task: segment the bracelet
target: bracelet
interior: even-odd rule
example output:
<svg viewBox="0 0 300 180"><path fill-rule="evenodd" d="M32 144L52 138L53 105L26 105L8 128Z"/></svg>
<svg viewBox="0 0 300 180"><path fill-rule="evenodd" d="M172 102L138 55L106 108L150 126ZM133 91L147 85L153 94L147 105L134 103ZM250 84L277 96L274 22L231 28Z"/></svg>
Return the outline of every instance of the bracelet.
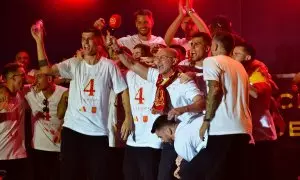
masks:
<svg viewBox="0 0 300 180"><path fill-rule="evenodd" d="M202 121L206 122L210 122L211 120L212 119L204 118L204 120Z"/></svg>
<svg viewBox="0 0 300 180"><path fill-rule="evenodd" d="M41 67L48 66L48 62L47 59L42 59L44 60L39 60L38 63L39 67Z"/></svg>

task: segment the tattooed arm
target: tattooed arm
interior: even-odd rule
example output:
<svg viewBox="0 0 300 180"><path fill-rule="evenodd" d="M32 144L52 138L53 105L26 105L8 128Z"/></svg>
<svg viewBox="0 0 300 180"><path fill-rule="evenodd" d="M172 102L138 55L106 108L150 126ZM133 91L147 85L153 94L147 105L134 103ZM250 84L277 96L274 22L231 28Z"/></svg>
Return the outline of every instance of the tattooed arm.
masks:
<svg viewBox="0 0 300 180"><path fill-rule="evenodd" d="M223 94L221 86L219 82L218 81L210 80L208 82L208 87L209 89L206 102L206 112L203 123L200 129L200 138L203 139L205 133L208 129L211 121L215 115L215 113L222 99Z"/></svg>
<svg viewBox="0 0 300 180"><path fill-rule="evenodd" d="M5 87L0 87L0 110L1 112L4 108L5 110L8 105L9 93Z"/></svg>
<svg viewBox="0 0 300 180"><path fill-rule="evenodd" d="M223 94L222 89L220 86L220 84L218 81L214 81L210 80L209 82L208 80L208 85L209 91L207 96L206 105L206 109L205 120L209 120L208 121L212 120L219 105L221 101L222 97Z"/></svg>

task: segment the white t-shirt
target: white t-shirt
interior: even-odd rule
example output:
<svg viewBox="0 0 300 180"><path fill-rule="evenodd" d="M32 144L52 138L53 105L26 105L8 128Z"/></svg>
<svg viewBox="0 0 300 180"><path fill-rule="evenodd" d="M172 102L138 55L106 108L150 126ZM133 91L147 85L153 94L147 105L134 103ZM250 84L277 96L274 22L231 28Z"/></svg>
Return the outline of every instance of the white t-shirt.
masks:
<svg viewBox="0 0 300 180"><path fill-rule="evenodd" d="M141 40L137 34L135 34L135 35L123 37L119 39L118 38L118 43L123 46L125 46L131 50L132 52L133 50L133 48L138 44L144 44L150 46L152 44L161 44L166 45L164 40L163 38L152 35L151 36L150 40L146 41Z"/></svg>
<svg viewBox="0 0 300 180"><path fill-rule="evenodd" d="M31 109L32 113L32 127L33 132L32 145L33 148L38 150L60 152L60 143L55 142L55 136L58 131L60 126L62 122L57 116L57 107L62 96L62 94L68 89L63 87L56 85L55 90L52 95L48 98L49 106L48 104L49 112L49 117L37 119L33 117L39 112L43 113L43 108L46 106L42 103L46 99L42 91L37 93L32 87L25 97Z"/></svg>
<svg viewBox="0 0 300 180"><path fill-rule="evenodd" d="M135 142L133 134L130 134L127 141L127 145L135 147L149 147L157 149L161 147L161 141L156 135L151 133L151 130L154 122L159 115L160 114L152 114L151 110L154 102L156 90L156 86L155 84L145 80L132 71L129 71L126 76L126 78L129 90L130 99L130 103L135 126Z"/></svg>
<svg viewBox="0 0 300 180"><path fill-rule="evenodd" d="M241 134L248 133L251 137L252 131L252 127L251 116L249 108L249 83L248 76L242 64L238 62L227 56L221 55L219 56L209 57L204 60L203 64L203 68L204 80L214 80L219 82L222 87L223 92L223 96L220 104L216 111L215 115L210 124L209 135L218 135L237 134Z"/></svg>
<svg viewBox="0 0 300 180"><path fill-rule="evenodd" d="M71 79L69 93L68 107L65 116L63 126L86 135L97 136L108 136L108 130L107 126L108 118L108 108L110 91L113 89L115 93L119 93L126 89L127 86L117 66L109 59L102 57L96 65L88 65L86 61L73 58L69 59L57 64L61 77Z"/></svg>
<svg viewBox="0 0 300 180"><path fill-rule="evenodd" d="M191 161L198 153L198 152L204 148L206 148L207 142L207 133L205 133L204 140L204 141L201 140L199 134L200 128L202 124L203 120L203 116L201 116L191 121L179 123L176 129L175 134L174 147L177 154L187 161Z"/></svg>
<svg viewBox="0 0 300 180"><path fill-rule="evenodd" d="M172 105L174 109L175 108L181 107L189 105L193 103L193 99L198 95L203 95L203 93L199 90L194 82L195 81L190 81L187 83L180 83L180 79L178 78L166 88L170 96L171 104ZM156 84L157 80L158 80L159 72L158 70L153 68L149 68L147 78L147 80L155 84ZM182 121L187 121L191 119L195 118L200 115L200 113L188 112L187 112L177 117L177 118Z"/></svg>
<svg viewBox="0 0 300 180"><path fill-rule="evenodd" d="M23 95L17 93L16 97L11 97L9 100L9 106L5 109L0 110L0 160L10 160L15 159L26 158L27 156L25 148L25 136L24 131L25 109L25 101Z"/></svg>

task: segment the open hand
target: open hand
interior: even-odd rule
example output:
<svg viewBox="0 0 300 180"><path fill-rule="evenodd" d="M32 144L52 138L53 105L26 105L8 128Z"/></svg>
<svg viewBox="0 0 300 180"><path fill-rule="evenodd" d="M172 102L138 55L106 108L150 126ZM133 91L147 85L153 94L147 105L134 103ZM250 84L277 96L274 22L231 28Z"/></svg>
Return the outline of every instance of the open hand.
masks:
<svg viewBox="0 0 300 180"><path fill-rule="evenodd" d="M121 136L122 140L125 140L123 141L127 140L128 136L132 133L133 129L133 120L132 118L128 119L126 118L123 123L121 129Z"/></svg>

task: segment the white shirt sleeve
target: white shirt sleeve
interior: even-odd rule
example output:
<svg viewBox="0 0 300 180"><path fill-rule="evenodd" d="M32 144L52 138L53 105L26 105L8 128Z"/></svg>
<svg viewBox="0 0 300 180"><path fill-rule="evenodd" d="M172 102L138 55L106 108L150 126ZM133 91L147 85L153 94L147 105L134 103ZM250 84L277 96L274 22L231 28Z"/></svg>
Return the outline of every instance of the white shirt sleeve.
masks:
<svg viewBox="0 0 300 180"><path fill-rule="evenodd" d="M184 96L188 99L192 101L193 101L194 97L196 97L198 95L204 95L204 93L199 90L194 81L189 81L189 82L184 84L185 87L182 87L182 90L184 90Z"/></svg>
<svg viewBox="0 0 300 180"><path fill-rule="evenodd" d="M114 63L111 67L110 72L113 89L113 91L117 94L123 91L127 88L127 85L120 71Z"/></svg>
<svg viewBox="0 0 300 180"><path fill-rule="evenodd" d="M218 64L214 58L210 57L208 58L206 58L203 63L203 76L205 81L211 80L220 81L220 77L221 71L220 66L219 68Z"/></svg>
<svg viewBox="0 0 300 180"><path fill-rule="evenodd" d="M154 83L156 83L158 79L159 74L158 70L153 68L149 68L148 71L147 77L147 81Z"/></svg>
<svg viewBox="0 0 300 180"><path fill-rule="evenodd" d="M73 76L72 67L75 63L79 63L77 62L80 61L75 58L72 58L68 59L64 61L57 64L56 65L59 71L59 73L62 78L73 79Z"/></svg>

